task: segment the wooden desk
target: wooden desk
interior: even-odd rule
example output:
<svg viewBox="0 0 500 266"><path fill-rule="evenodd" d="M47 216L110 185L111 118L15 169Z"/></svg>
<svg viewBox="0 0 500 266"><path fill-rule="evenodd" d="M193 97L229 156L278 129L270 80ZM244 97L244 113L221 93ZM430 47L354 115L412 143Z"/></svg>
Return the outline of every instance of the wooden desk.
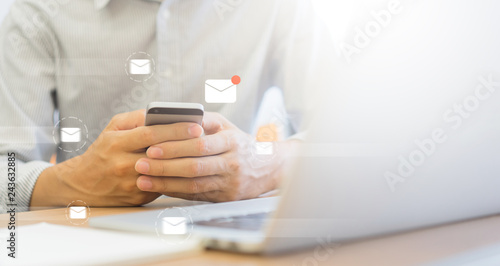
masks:
<svg viewBox="0 0 500 266"><path fill-rule="evenodd" d="M176 260L174 265L200 265L205 266L218 265L274 265L356 265L414 265L434 261L465 252L477 249L500 242L500 215L422 230L346 244L334 248L334 252L330 255L324 250L315 251L314 249L307 250L297 253L268 257L250 256L210 250L204 252L197 256ZM72 226L66 219L64 207L61 209L41 210L22 213L17 213L17 225L24 225L44 222ZM129 208L91 208L91 217L127 213L184 205L182 200L163 198L143 207ZM3 213L0 217L0 227L6 227L9 216ZM159 262L151 265L165 265L165 262Z"/></svg>

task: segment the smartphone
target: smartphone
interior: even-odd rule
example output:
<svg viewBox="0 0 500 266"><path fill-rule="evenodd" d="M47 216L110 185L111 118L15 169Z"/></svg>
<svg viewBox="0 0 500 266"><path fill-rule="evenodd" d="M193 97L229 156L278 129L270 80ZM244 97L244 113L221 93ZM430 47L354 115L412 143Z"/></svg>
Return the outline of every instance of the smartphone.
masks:
<svg viewBox="0 0 500 266"><path fill-rule="evenodd" d="M151 102L147 107L146 112L146 116L145 125L148 126L166 124L171 124L184 122L198 123L201 127L202 123L204 114L204 105L197 103L184 103L162 102Z"/></svg>

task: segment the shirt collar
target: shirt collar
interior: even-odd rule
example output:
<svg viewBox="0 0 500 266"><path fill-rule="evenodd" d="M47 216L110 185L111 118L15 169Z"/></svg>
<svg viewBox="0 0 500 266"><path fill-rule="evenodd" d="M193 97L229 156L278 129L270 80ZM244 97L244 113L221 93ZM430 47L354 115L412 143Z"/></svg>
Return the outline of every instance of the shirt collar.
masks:
<svg viewBox="0 0 500 266"><path fill-rule="evenodd" d="M94 0L94 5L96 10L99 10L103 8L108 4L110 0Z"/></svg>

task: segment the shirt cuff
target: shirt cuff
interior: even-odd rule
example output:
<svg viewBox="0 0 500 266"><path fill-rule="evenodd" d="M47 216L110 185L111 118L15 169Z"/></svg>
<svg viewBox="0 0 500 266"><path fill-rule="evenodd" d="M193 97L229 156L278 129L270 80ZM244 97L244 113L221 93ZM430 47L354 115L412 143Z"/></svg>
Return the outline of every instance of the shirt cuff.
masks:
<svg viewBox="0 0 500 266"><path fill-rule="evenodd" d="M16 163L15 188L13 191L8 190L8 183L10 182L7 178L7 168L0 168L5 174L0 186L2 191L0 193L0 213L6 213L11 208L15 207L16 212L24 212L29 210L32 193L38 178L43 171L49 167L53 166L53 164L42 161L33 161L28 163L18 162ZM12 195L7 192L14 192L15 194L14 201L10 201ZM6 204L17 204L10 206Z"/></svg>

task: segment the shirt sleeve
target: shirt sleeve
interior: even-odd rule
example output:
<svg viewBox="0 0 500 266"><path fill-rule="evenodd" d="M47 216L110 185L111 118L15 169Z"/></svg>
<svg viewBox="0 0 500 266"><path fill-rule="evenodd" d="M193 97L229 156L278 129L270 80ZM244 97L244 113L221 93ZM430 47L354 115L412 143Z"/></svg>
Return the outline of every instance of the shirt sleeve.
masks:
<svg viewBox="0 0 500 266"><path fill-rule="evenodd" d="M54 123L53 119L54 107L51 96L51 91L55 89L54 37L48 28L48 21L43 12L22 1L16 1L9 14L5 19L0 29L0 174L0 213L4 213L11 207L7 204L16 204L16 211L28 211L32 192L38 177L46 168L51 166L49 161L56 148L52 135ZM15 172L15 190L10 184L8 173ZM15 166L9 169L9 157L15 158Z"/></svg>
<svg viewBox="0 0 500 266"><path fill-rule="evenodd" d="M283 92L286 111L293 135L291 139L302 139L307 128L307 124L311 119L306 116L312 114L321 101L323 92L332 88L333 63L335 50L329 32L316 13L310 0L283 0L281 4L276 24L274 44L273 72L274 82Z"/></svg>

